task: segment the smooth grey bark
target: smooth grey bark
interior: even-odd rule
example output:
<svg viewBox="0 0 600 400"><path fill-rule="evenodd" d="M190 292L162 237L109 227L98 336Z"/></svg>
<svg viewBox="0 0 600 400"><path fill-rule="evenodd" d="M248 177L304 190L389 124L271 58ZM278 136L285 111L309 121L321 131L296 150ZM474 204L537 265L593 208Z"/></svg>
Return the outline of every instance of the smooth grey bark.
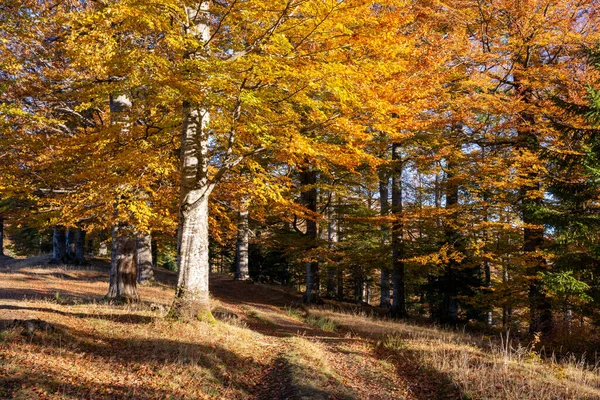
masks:
<svg viewBox="0 0 600 400"><path fill-rule="evenodd" d="M249 243L249 214L247 209L239 210L238 217L238 232L236 245L235 272L235 280L249 280L249 269L248 265L249 261L248 257Z"/></svg>
<svg viewBox="0 0 600 400"><path fill-rule="evenodd" d="M137 239L123 227L113 229L113 254L111 266L110 281L107 297L119 301L134 302L139 300L137 288L137 278L136 255Z"/></svg>
<svg viewBox="0 0 600 400"><path fill-rule="evenodd" d="M380 215L383 217L388 215L390 210L389 201L389 178L384 170L379 170L379 175ZM380 285L380 289L381 293L380 298L380 307L387 308L391 308L390 295L390 272L386 262L381 268ZM382 223L381 230L382 237L381 242L382 246L385 247L389 233L389 229L386 223Z"/></svg>
<svg viewBox="0 0 600 400"><path fill-rule="evenodd" d="M394 143L392 146L392 159L393 163L392 178L392 206L391 210L394 215L394 221L392 225L392 278L393 292L391 312L392 316L402 318L406 316L405 273L405 265L403 259L405 255L403 239L403 200L402 196L403 186L402 178L403 170L402 150L400 144Z"/></svg>
<svg viewBox="0 0 600 400"><path fill-rule="evenodd" d="M150 233L140 233L137 238L136 254L137 274L137 282L141 283L154 280L154 274L152 260L152 237Z"/></svg>
<svg viewBox="0 0 600 400"><path fill-rule="evenodd" d="M503 305L502 325L506 330L512 323L512 316L513 312L512 303L509 297L508 302ZM505 263L502 274L503 286L507 288L510 278L509 266Z"/></svg>
<svg viewBox="0 0 600 400"><path fill-rule="evenodd" d="M108 254L108 246L106 240L106 235L104 231L101 231L99 235L98 257L106 257Z"/></svg>
<svg viewBox="0 0 600 400"><path fill-rule="evenodd" d="M64 226L57 225L53 227L53 253L52 257L50 261L51 264L64 264L66 261L66 230Z"/></svg>
<svg viewBox="0 0 600 400"><path fill-rule="evenodd" d="M307 165L300 172L300 183L302 187L301 198L302 203L312 215L306 218L306 230L305 237L308 243L307 250L315 248L318 237L318 230L317 223L314 216L317 212L317 191L316 187L317 179L317 172ZM320 296L320 274L318 261L306 262L306 289L303 298L304 304L321 304L322 300Z"/></svg>
<svg viewBox="0 0 600 400"><path fill-rule="evenodd" d="M485 287L489 290L491 289L491 272L490 263L487 261L485 261L484 264L485 283ZM486 315L486 323L489 327L493 325L493 313L491 308L487 310Z"/></svg>
<svg viewBox="0 0 600 400"><path fill-rule="evenodd" d="M66 235L66 258L69 263L74 263L76 260L76 240L77 228L69 228Z"/></svg>
<svg viewBox="0 0 600 400"><path fill-rule="evenodd" d="M109 287L107 297L121 301L134 302L139 300L137 288L137 268L136 257L137 239L132 227L122 222L118 222L112 229L112 241L111 264ZM119 126L123 134L127 134L130 128L131 123L129 115L129 111L132 106L131 99L125 94L110 94L110 101L111 123Z"/></svg>
<svg viewBox="0 0 600 400"><path fill-rule="evenodd" d="M328 208L328 228L327 232L328 238L328 246L330 250L334 250L336 248L338 241L338 217L334 205L334 194L331 192L330 204ZM334 298L336 294L336 269L335 265L329 265L327 268L327 273L326 294L328 298Z"/></svg>
<svg viewBox="0 0 600 400"><path fill-rule="evenodd" d="M336 295L338 301L343 301L345 297L344 288L344 270L342 266L338 266L336 270L337 282L337 297ZM343 242L343 234L344 236L342 213L343 213L341 207L338 206L344 203L338 197L337 220L338 221L337 228L337 239L338 243Z"/></svg>
<svg viewBox="0 0 600 400"><path fill-rule="evenodd" d="M83 265L87 263L85 256L86 235L86 231L78 227L76 234L75 245L75 263L79 265Z"/></svg>
<svg viewBox="0 0 600 400"><path fill-rule="evenodd" d="M181 160L181 184L177 251L178 279L176 293L170 312L171 317L186 319L212 319L209 303L209 235L208 228L209 196L212 188L208 178L208 137L207 126L209 122L209 111L184 100L183 109ZM209 24L209 1L201 1L194 7L185 7L190 25L187 30L204 43L210 39ZM189 52L185 57L196 58L195 53Z"/></svg>

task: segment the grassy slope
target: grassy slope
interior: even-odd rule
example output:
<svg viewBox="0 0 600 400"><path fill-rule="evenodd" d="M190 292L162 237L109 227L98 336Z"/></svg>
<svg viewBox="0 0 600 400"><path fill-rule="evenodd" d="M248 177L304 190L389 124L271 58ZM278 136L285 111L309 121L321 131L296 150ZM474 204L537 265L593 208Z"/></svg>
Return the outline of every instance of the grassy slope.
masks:
<svg viewBox="0 0 600 400"><path fill-rule="evenodd" d="M554 364L542 361L530 349L495 346L478 337L371 318L359 314L335 312L324 308L307 310L298 305L299 298L289 291L263 285L233 282L227 276L213 276L211 286L218 323L184 324L163 319L173 291L174 274L158 270L159 284L141 288L142 305L120 306L103 303L102 298L107 288L107 271L104 262L90 267L49 267L40 265L40 259L0 264L0 398L45 399L195 398L258 399L434 399L487 398L510 399L600 399L600 376L574 364ZM32 336L24 336L19 329L4 329L15 319L41 318L57 327L56 332L37 332Z"/></svg>

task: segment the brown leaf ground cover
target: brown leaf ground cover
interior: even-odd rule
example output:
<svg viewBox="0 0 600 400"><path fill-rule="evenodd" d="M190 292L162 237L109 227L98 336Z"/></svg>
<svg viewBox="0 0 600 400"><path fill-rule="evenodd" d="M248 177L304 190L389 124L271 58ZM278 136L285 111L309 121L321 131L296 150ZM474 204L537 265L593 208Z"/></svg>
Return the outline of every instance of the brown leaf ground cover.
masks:
<svg viewBox="0 0 600 400"><path fill-rule="evenodd" d="M99 259L86 267L46 266L41 257L27 260L0 260L0 398L39 399L407 399L544 398L600 398L600 382L596 371L548 364L524 352L521 360L508 351L502 356L467 335L370 318L356 311L333 311L331 307L305 309L297 294L284 288L233 281L226 275L213 275L211 286L216 323L201 322L186 324L166 319L165 314L173 293L174 273L156 269L157 283L140 287L141 303L134 305L116 305L104 301L108 278L107 263ZM51 323L55 330L39 329L30 335L12 320L39 319Z"/></svg>

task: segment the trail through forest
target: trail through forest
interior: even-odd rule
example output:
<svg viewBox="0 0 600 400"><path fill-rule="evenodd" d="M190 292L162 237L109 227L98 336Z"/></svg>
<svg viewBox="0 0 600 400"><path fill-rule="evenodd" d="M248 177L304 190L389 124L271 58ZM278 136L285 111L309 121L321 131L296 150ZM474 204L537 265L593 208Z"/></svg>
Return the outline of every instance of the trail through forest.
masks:
<svg viewBox="0 0 600 400"><path fill-rule="evenodd" d="M44 255L26 260L4 259L0 265L0 398L41 399L267 399L400 399L421 400L479 398L518 399L588 399L600 398L600 381L598 373L556 364L547 364L529 350L516 354L499 353L469 335L370 317L356 305L328 301L324 306L307 308L302 305L300 296L290 288L233 280L228 274L215 274L210 277L214 320L185 323L165 318L173 294L176 274L162 269L155 269L156 283L140 286L141 303L127 305L105 302L104 297L108 284L108 262L94 259L89 266L48 266Z"/></svg>
<svg viewBox="0 0 600 400"><path fill-rule="evenodd" d="M214 314L219 321L215 326L240 328L250 331L251 338L238 337L251 349L249 357L233 359L233 353L211 364L194 353L190 344L206 341L201 329L192 339L187 326L185 336L174 332L183 326L162 319L171 294L176 274L160 269L155 270L158 281L155 285L141 288L143 304L136 306L119 306L102 303L107 277L105 262L96 261L89 267L44 266L45 256L26 260L5 259L0 266L0 304L2 328L0 397L69 398L173 397L228 397L267 399L411 399L460 398L459 393L453 385L446 387L425 371L419 372L409 359L390 361L376 351L376 340L330 326L319 326L319 320L308 319L297 295L285 289L247 282L235 282L227 275L213 275L211 286L215 305ZM160 363L168 365L153 382L160 387L165 374L177 374L188 364L205 364L207 376L219 370L221 383L207 390L198 381L199 392L187 384L169 394L168 387L154 392L121 383L139 380L134 371L160 370ZM29 337L18 333L12 320L30 320L39 318L57 328L56 332L35 332ZM101 386L89 378L106 357L112 366L101 373L105 380ZM170 336L168 345L154 337L153 327L162 336ZM202 328L214 329L209 323ZM137 331L145 326L143 334ZM192 363L190 358L199 357Z"/></svg>

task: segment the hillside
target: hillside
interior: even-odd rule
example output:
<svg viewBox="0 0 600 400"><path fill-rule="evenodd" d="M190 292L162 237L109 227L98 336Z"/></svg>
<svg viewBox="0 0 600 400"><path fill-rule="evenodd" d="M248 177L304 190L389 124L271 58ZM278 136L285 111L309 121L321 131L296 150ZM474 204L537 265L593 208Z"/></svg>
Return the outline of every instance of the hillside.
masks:
<svg viewBox="0 0 600 400"><path fill-rule="evenodd" d="M288 399L600 399L600 375L577 363L561 364L544 361L531 348L496 344L496 340L367 317L359 312L338 312L335 304L307 309L300 305L297 294L279 287L232 281L230 275L211 276L215 322L181 323L164 318L173 293L174 274L158 268L155 272L159 282L140 288L142 303L137 305L112 305L102 300L107 288L108 275L106 262L97 260L89 267L46 266L44 256L25 260L3 260L0 269L0 398L35 399L161 399L165 398ZM39 319L50 324L17 321Z"/></svg>

